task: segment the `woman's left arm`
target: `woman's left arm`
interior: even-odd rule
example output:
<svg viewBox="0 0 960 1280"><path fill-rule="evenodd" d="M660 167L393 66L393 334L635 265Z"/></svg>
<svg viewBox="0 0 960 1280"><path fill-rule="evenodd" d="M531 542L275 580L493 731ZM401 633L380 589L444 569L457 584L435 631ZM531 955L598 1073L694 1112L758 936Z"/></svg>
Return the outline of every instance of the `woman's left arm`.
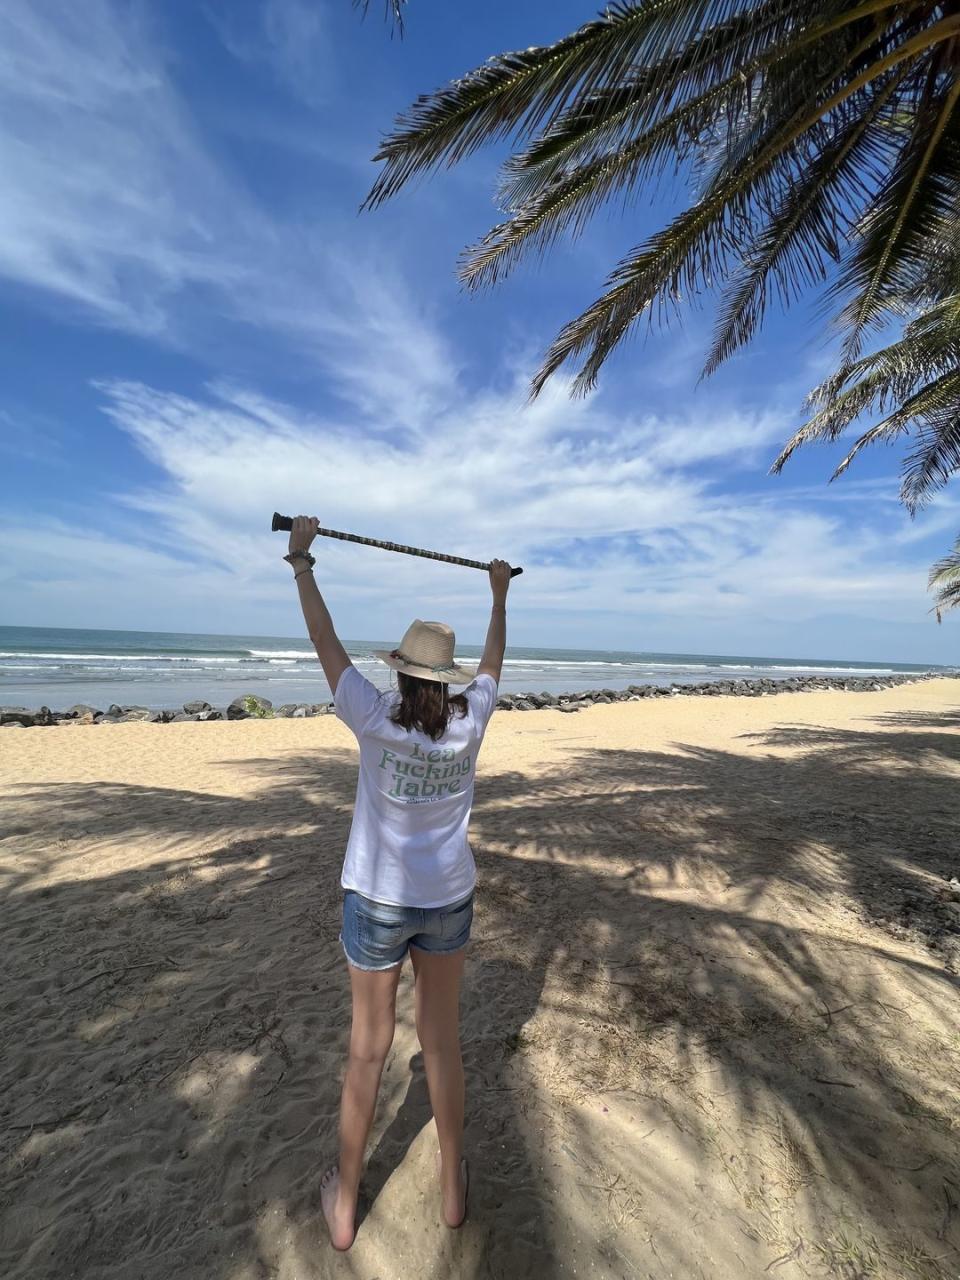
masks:
<svg viewBox="0 0 960 1280"><path fill-rule="evenodd" d="M315 647L328 684L333 695L343 673L352 663L337 635L330 615L314 578L312 569L305 558L297 557L292 562L301 605L309 636ZM317 533L318 519L298 515L293 522L289 544L289 554L308 550Z"/></svg>

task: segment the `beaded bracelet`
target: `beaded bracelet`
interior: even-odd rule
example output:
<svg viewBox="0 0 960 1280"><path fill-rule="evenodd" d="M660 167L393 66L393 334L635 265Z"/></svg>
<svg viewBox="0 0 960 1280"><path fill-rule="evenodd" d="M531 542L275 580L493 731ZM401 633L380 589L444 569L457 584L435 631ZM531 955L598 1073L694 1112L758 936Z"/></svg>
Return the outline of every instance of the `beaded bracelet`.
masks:
<svg viewBox="0 0 960 1280"><path fill-rule="evenodd" d="M294 560L298 559L302 559L306 560L311 568L315 565L316 561L315 557L306 550L295 550L284 556L283 559L292 565Z"/></svg>

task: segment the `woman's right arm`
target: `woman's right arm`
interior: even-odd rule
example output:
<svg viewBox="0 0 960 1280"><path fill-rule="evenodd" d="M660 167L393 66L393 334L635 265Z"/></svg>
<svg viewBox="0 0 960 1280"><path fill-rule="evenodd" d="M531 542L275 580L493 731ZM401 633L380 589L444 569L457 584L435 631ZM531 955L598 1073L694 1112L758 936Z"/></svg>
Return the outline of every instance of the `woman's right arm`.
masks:
<svg viewBox="0 0 960 1280"><path fill-rule="evenodd" d="M489 674L499 684L506 641L506 599L511 577L511 566L503 560L493 560L490 565L489 576L493 599L489 624L483 653L478 669L478 674Z"/></svg>

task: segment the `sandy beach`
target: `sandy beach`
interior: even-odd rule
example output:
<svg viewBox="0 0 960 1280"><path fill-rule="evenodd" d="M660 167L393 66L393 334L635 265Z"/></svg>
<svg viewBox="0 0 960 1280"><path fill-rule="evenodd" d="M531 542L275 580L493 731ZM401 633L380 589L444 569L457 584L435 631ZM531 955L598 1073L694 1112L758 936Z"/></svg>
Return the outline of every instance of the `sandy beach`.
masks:
<svg viewBox="0 0 960 1280"><path fill-rule="evenodd" d="M414 1026L409 966L400 983L397 1030L373 1131L357 1243L345 1256L330 1251L319 1206L318 1178L335 1146L339 1084L351 1002L339 941L339 877L357 773L353 736L335 718L202 724L77 726L0 731L4 941L0 1272L10 1280L252 1280L615 1277L954 1277L960 1273L960 1012L957 967L960 915L942 897L949 877L959 875L960 680L941 679L877 692L671 699L494 717L481 756L472 837L480 881L462 1007L472 1177L468 1223L455 1234L441 1225L429 1107Z"/></svg>

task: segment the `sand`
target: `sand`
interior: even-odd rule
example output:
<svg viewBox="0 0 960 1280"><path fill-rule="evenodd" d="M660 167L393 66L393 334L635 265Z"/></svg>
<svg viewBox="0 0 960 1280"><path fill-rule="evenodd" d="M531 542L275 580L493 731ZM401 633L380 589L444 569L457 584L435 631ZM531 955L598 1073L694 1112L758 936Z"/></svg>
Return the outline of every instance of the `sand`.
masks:
<svg viewBox="0 0 960 1280"><path fill-rule="evenodd" d="M349 993L338 935L339 875L356 777L352 736L336 719L0 730L4 793L0 1273L9 1280L250 1280L613 1277L951 1277L960 1274L960 1028L957 975L887 908L906 891L932 897L959 868L960 681L944 679L877 692L670 700L597 706L579 713L497 713L483 749L472 831L480 881L462 1005L472 1183L468 1223L456 1234L442 1227L432 1162L434 1137L413 1020L410 967L401 978L396 1031L371 1142L357 1244L341 1256L327 1246L317 1184L335 1143L340 1071L348 1031Z"/></svg>

